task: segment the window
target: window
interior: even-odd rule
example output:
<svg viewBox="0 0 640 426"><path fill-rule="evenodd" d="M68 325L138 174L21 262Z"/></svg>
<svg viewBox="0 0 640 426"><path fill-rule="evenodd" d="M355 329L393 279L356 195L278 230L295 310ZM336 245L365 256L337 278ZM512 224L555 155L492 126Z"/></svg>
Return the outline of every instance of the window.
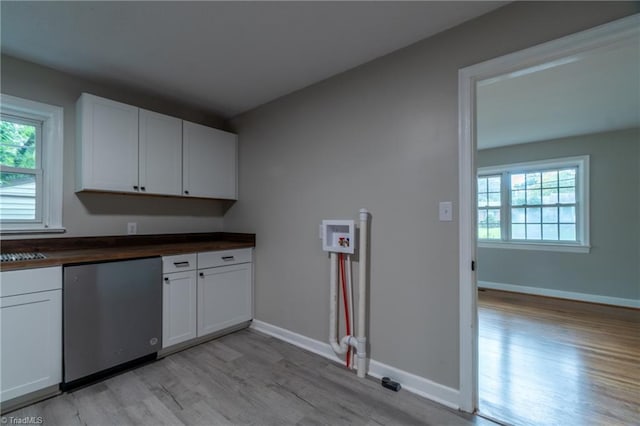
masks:
<svg viewBox="0 0 640 426"><path fill-rule="evenodd" d="M589 250L588 227L588 156L533 162L479 169L477 185L478 193L478 239L480 247L500 247L585 252Z"/></svg>
<svg viewBox="0 0 640 426"><path fill-rule="evenodd" d="M2 233L57 232L63 231L61 224L62 202L62 108L5 95L0 95L0 228Z"/></svg>

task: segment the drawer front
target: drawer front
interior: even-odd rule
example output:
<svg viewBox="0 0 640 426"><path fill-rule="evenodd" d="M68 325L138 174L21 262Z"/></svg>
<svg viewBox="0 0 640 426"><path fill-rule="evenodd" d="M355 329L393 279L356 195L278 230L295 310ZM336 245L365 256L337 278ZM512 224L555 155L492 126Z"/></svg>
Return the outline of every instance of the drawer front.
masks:
<svg viewBox="0 0 640 426"><path fill-rule="evenodd" d="M195 270L197 266L197 256L194 252L190 254L185 254L170 256L165 256L162 258L163 264L163 274L184 271Z"/></svg>
<svg viewBox="0 0 640 426"><path fill-rule="evenodd" d="M11 271L4 271L0 273L0 297L12 296L24 294L52 290L57 290L62 288L62 269L60 266L52 267Z"/></svg>
<svg viewBox="0 0 640 426"><path fill-rule="evenodd" d="M252 262L252 248L246 248L244 249L239 249L198 253L198 269L208 268Z"/></svg>

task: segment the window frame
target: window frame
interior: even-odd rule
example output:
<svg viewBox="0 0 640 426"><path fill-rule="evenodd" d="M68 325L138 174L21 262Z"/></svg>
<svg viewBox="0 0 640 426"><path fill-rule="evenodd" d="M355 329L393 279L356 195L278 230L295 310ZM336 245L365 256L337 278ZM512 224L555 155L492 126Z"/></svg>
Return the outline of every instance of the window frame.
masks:
<svg viewBox="0 0 640 426"><path fill-rule="evenodd" d="M585 253L589 253L590 249L589 227L589 167L590 159L589 155L577 156L524 162L478 168L476 178L493 175L501 175L501 197L500 216L501 240L479 239L476 225L476 236L478 248L495 248ZM543 241L511 240L511 201L510 178L512 174L567 168L576 167L576 242L568 241ZM476 211L478 207L477 193L476 189Z"/></svg>
<svg viewBox="0 0 640 426"><path fill-rule="evenodd" d="M18 234L56 232L65 232L62 223L63 170L63 107L56 106L0 93L0 112L4 115L20 120L42 122L41 126L39 151L40 185L36 184L37 189L36 196L36 221L0 221L0 234ZM30 173L37 174L37 169L33 169Z"/></svg>

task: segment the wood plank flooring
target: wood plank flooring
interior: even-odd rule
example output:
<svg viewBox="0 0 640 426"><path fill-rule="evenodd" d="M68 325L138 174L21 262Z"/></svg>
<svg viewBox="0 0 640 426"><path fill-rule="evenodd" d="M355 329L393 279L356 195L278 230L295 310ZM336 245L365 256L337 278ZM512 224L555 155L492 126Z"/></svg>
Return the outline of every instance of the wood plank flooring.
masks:
<svg viewBox="0 0 640 426"><path fill-rule="evenodd" d="M478 302L479 324L479 381L480 413L516 425L640 425L640 311L636 310L490 290L479 292Z"/></svg>
<svg viewBox="0 0 640 426"><path fill-rule="evenodd" d="M42 417L45 425L273 425L485 425L492 423L481 418L454 411L403 390L397 393L382 388L378 381L371 379L362 380L339 365L289 344L251 330L244 330L167 357L158 361L71 393L64 394L8 414L6 418Z"/></svg>

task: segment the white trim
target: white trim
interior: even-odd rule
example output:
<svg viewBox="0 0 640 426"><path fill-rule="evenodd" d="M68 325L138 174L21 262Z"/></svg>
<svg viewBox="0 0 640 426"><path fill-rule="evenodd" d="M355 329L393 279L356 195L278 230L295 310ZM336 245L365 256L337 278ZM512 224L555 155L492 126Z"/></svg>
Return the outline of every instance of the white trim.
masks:
<svg viewBox="0 0 640 426"><path fill-rule="evenodd" d="M584 293L572 292L560 290L511 284L483 281L478 281L478 287L482 288L535 295L593 303L625 307L630 308L640 308L640 300L614 297Z"/></svg>
<svg viewBox="0 0 640 426"><path fill-rule="evenodd" d="M631 16L549 42L473 65L459 70L458 90L459 114L459 210L460 214L459 233L459 276L460 348L459 352L460 366L460 406L463 411L473 412L477 406L478 375L477 358L477 308L476 276L469 268L470 263L475 259L476 237L470 230L475 231L475 187L476 173L474 159L476 152L475 129L475 86L478 81L525 69L595 49L600 49L635 41L640 34L640 13Z"/></svg>
<svg viewBox="0 0 640 426"><path fill-rule="evenodd" d="M11 223L3 224L1 229L2 233L8 232L14 234L23 231L27 233L35 233L39 231L48 232L49 228L57 232L63 232L62 219L63 175L63 108L35 101L28 100L5 94L0 94L0 108L3 113L28 117L42 122L42 166L44 177L42 187L43 191L42 206L42 223Z"/></svg>
<svg viewBox="0 0 640 426"><path fill-rule="evenodd" d="M576 253L589 253L591 246L557 243L551 244L532 242L524 242L492 241L486 240L488 241L481 240L483 241L478 241L478 248L503 249L530 250L539 251L565 252Z"/></svg>
<svg viewBox="0 0 640 426"><path fill-rule="evenodd" d="M401 383L403 389L454 409L458 409L459 391L455 389L442 385L425 378L388 365L374 360L369 360L369 369L368 374L372 377L380 379L386 375ZM344 361L336 356L329 343L322 342L274 325L258 320L253 320L251 327L253 329L324 357L332 361L342 364ZM358 377L354 375L354 381Z"/></svg>

